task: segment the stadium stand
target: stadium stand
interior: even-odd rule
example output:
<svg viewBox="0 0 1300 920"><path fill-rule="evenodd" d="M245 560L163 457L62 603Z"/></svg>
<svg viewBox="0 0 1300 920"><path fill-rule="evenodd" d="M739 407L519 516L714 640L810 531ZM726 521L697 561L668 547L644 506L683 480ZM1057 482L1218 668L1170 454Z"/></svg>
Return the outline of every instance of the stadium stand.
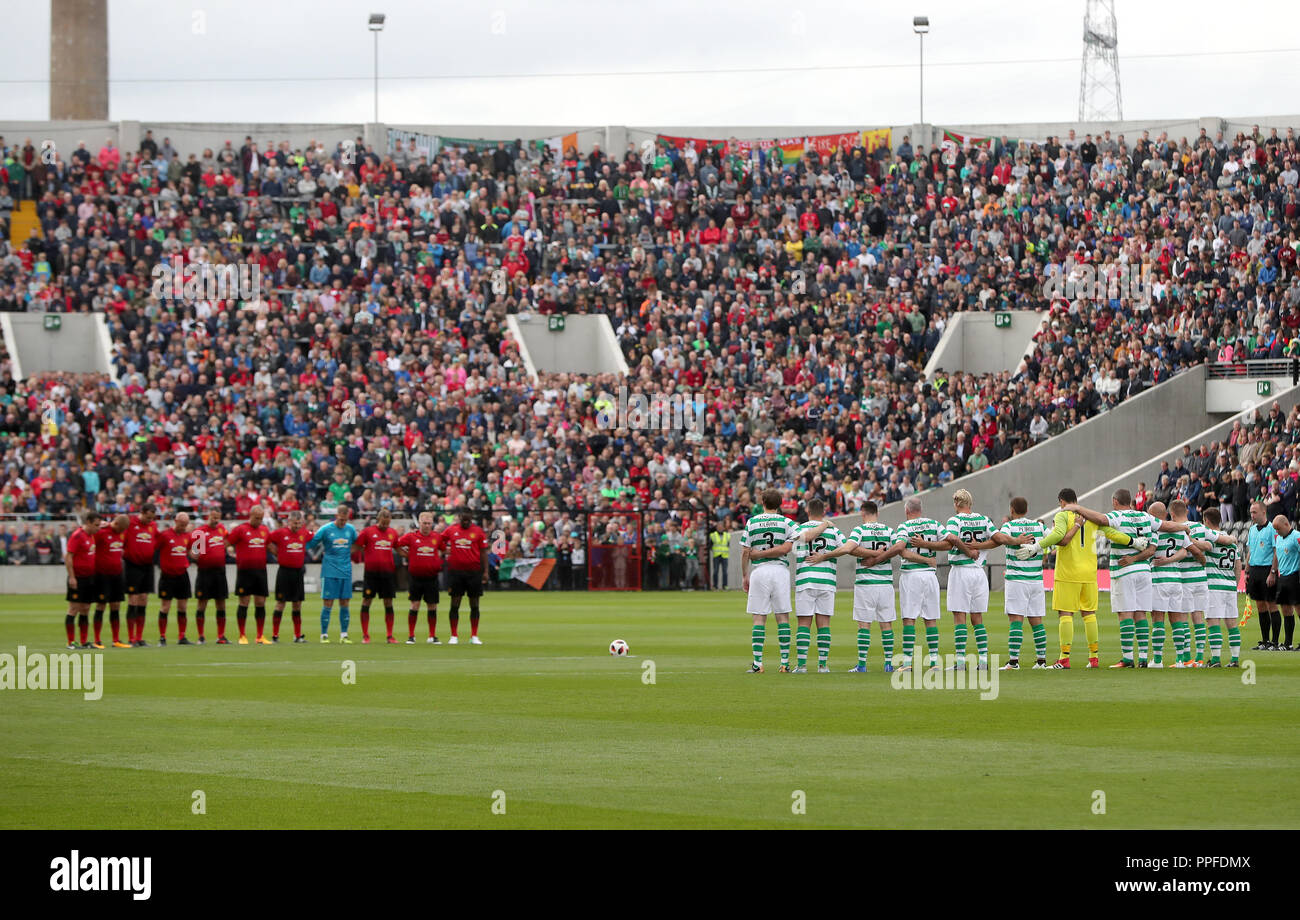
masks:
<svg viewBox="0 0 1300 920"><path fill-rule="evenodd" d="M2 354L4 422L0 429L4 512L51 517L89 506L108 512L154 502L170 510L216 506L233 517L254 503L326 514L340 500L404 517L423 507L493 509L510 554L582 537L582 511L650 510L646 543L667 550L669 532L691 532L699 574L712 522L740 527L767 484L824 501L837 514L866 497L890 503L998 462L1202 361L1297 355L1298 140L1273 130L1266 136L1061 140L961 149L844 150L780 165L722 150L658 144L651 156L508 144L383 155L364 146L291 149L287 141L181 152L147 134L138 151L85 147L43 165L31 141L5 148L0 214L35 198L40 229L0 250L0 310L105 311L113 333L115 376L62 373L15 381ZM520 311L608 314L631 370L629 378L526 373L503 319ZM1034 353L1016 370L982 376L920 372L956 311L1014 309L1050 310ZM702 441L676 431L607 431L597 423L602 396L623 384L644 394L703 393L707 414ZM1243 430L1227 463L1250 496L1274 487L1295 512L1293 419ZM262 297L165 301L151 295L153 267L176 256L186 264L257 265L265 285ZM1151 272L1152 299L1051 300L1044 293L1050 272L1067 260ZM60 524L5 523L6 562L45 561ZM1237 490L1217 464L1150 485L1153 490ZM664 586L684 584L684 563L654 574Z"/></svg>

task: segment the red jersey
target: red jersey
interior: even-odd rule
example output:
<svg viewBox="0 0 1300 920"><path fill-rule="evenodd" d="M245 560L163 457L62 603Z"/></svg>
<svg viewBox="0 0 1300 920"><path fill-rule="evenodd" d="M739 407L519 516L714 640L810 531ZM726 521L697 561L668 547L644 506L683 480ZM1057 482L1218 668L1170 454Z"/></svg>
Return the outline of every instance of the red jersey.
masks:
<svg viewBox="0 0 1300 920"><path fill-rule="evenodd" d="M96 573L110 575L120 575L124 569L122 564L125 540L125 532L119 533L109 526L101 526L95 535Z"/></svg>
<svg viewBox="0 0 1300 920"><path fill-rule="evenodd" d="M137 517L132 517L125 534L124 549L125 559L133 564L151 566L154 560L158 544L159 529L156 521L146 525Z"/></svg>
<svg viewBox="0 0 1300 920"><path fill-rule="evenodd" d="M417 530L403 535L399 541L399 546L406 547L408 551L407 565L411 576L424 578L435 576L441 569L442 538L438 533L432 532L426 536Z"/></svg>
<svg viewBox="0 0 1300 920"><path fill-rule="evenodd" d="M165 575L181 575L186 574L189 563L188 550L193 537L193 532L179 533L173 528L161 532L156 536L160 551L159 557L161 573Z"/></svg>
<svg viewBox="0 0 1300 920"><path fill-rule="evenodd" d="M313 536L313 531L303 527L296 531L286 528L278 528L269 535L268 542L276 551L278 564L283 568L300 569L304 567L306 559L306 546Z"/></svg>
<svg viewBox="0 0 1300 920"><path fill-rule="evenodd" d="M362 530L358 536L356 546L364 555L364 569L369 572L395 572L394 552L398 541L398 533L393 527L381 528L371 526Z"/></svg>
<svg viewBox="0 0 1300 920"><path fill-rule="evenodd" d="M67 555L72 559L74 576L79 577L96 575L96 538L79 526L70 536L67 543Z"/></svg>
<svg viewBox="0 0 1300 920"><path fill-rule="evenodd" d="M205 524L195 529L190 541L199 547L200 554L197 562L200 569L220 568L226 566L227 532L223 524L212 525Z"/></svg>
<svg viewBox="0 0 1300 920"><path fill-rule="evenodd" d="M447 552L449 569L463 571L476 571L483 569L482 552L487 546L488 540L486 533L475 524L465 529L458 522L443 530L440 535Z"/></svg>
<svg viewBox="0 0 1300 920"><path fill-rule="evenodd" d="M235 549L236 565L238 569L265 569L267 562L267 546L271 531L264 525L253 526L248 523L242 523L234 528L229 535L229 544Z"/></svg>

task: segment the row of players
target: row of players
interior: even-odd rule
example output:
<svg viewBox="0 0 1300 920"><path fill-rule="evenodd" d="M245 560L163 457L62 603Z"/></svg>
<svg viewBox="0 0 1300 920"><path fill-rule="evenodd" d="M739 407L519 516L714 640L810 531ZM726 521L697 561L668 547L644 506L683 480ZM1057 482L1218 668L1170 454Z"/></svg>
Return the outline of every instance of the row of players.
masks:
<svg viewBox="0 0 1300 920"><path fill-rule="evenodd" d="M1012 498L1009 516L1001 527L973 510L971 493L961 488L954 493L954 513L944 524L925 516L919 496L905 500L905 521L894 529L878 521L875 502L862 504L862 521L847 537L824 517L821 501L808 502L809 521L796 525L780 512L781 494L773 489L762 495L764 511L750 519L742 536L742 576L751 623L752 673L762 673L768 615L777 620L782 672L805 673L814 620L817 628L818 671L827 673L836 582L836 558L847 555L855 557L853 619L857 625L858 662L850 671L866 672L874 622L879 625L886 672L912 668L918 620L922 623L930 668L938 667L940 594L936 570L939 552L946 552L950 568L947 593L959 669L973 632L980 670L988 668L988 638L984 620L988 607L987 549L1007 546L1005 609L1009 619L1008 659L1002 670L1018 670L1026 620L1032 629L1037 669L1069 669L1076 612L1081 614L1089 648L1088 668L1100 668L1095 538L1099 530L1110 543L1111 605L1119 620L1121 658L1111 668L1163 668L1167 623L1176 649L1172 668L1221 667L1224 627L1230 652L1226 667L1239 667L1241 643L1236 592L1243 569L1234 537L1217 529L1221 522L1217 509L1207 509L1204 522L1189 521L1185 502L1154 503L1145 511L1135 509L1128 489L1117 489L1112 498L1113 511L1105 514L1078 506L1075 491L1062 488L1052 529L1026 517L1027 500ZM1300 536L1281 515L1259 541L1261 566L1252 568L1252 581L1277 587L1273 603L1287 610L1288 648L1295 604L1300 603ZM1049 666L1043 570L1044 553L1058 546L1052 608L1058 613L1059 657ZM903 624L901 661L894 656L896 618L892 558L900 557L899 592ZM789 552L795 551L795 661L791 664ZM1258 527L1263 521L1263 506L1251 508Z"/></svg>
<svg viewBox="0 0 1300 920"><path fill-rule="evenodd" d="M415 644L420 604L427 608L428 644L440 644L436 634L439 576L445 566L450 603L450 644L457 644L460 600L468 595L471 613L471 644L479 644L479 601L488 571L488 538L467 509L460 509L457 522L435 532L431 512L420 513L416 527L401 536L391 525L391 513L381 509L374 524L359 531L349 522L350 510L341 505L334 520L314 531L306 527L302 512L291 512L286 526L271 531L263 522L264 508L254 505L247 521L227 530L218 510L209 511L207 521L193 530L188 513L177 513L171 527L162 530L151 507L132 517L121 513L105 524L97 513L88 513L68 540L66 559L68 612L65 619L68 648L102 648L103 615L107 607L114 648L143 647L148 598L154 591L155 564L158 568L158 643L165 646L171 604L176 603L178 644L194 644L187 636L189 599L196 598L197 644L205 644L205 614L209 601L216 607L217 644L230 644L226 637L227 561L232 552L236 569L238 644L249 644L246 628L249 603L254 604L257 645L278 643L284 608L290 606L295 643L303 643L301 610L305 595L305 568L308 553L321 547L321 642L328 642L332 605L339 602L341 642L348 643L353 560L365 563L361 612L362 642L370 642L369 621L372 598L383 600L388 643L394 643L394 605L398 559L409 568L408 644ZM277 566L271 636L265 636L268 551L274 551ZM121 640L120 606L126 600L127 640ZM93 643L89 634L91 605L95 607ZM192 563L197 568L192 591L189 570Z"/></svg>

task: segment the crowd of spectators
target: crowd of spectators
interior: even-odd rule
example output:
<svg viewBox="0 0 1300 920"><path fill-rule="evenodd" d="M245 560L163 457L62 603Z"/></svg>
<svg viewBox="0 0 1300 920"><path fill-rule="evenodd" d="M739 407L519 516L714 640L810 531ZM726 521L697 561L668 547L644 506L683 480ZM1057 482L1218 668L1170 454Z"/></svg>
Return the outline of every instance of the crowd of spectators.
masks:
<svg viewBox="0 0 1300 920"><path fill-rule="evenodd" d="M41 226L20 246L0 245L0 310L105 311L112 332L117 383L89 374L52 374L15 382L0 355L0 513L56 516L88 505L106 513L154 502L171 510L217 506L234 518L253 504L327 514L342 501L366 516L384 506L400 518L421 508L494 510L492 529L509 554L571 550L589 511L644 511L646 545L742 524L768 485L845 512L863 498L892 502L1001 461L1208 358L1279 357L1297 352L1298 147L1293 129L1233 137L1102 136L949 148L848 149L787 164L731 147L564 151L522 142L417 151L413 142L385 155L356 140L333 148L268 141L183 152L147 132L136 151L81 146L47 164L33 144L4 141L0 216L34 197ZM630 367L629 378L526 372L504 317L519 311L607 314ZM1015 370L990 375L921 371L958 310L1049 310L1032 352ZM620 384L645 394L700 393L706 398L704 432L603 430L597 408ZM257 264L265 285L260 295L224 301L158 299L152 269L171 257L190 265ZM1148 278L1150 297L1049 298L1050 274L1083 265Z"/></svg>

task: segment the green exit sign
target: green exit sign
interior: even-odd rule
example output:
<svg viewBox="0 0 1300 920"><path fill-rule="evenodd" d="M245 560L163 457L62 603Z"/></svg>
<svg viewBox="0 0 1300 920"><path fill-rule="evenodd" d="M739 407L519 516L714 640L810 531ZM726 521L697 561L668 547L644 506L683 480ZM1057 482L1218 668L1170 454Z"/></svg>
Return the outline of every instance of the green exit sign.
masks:
<svg viewBox="0 0 1300 920"><path fill-rule="evenodd" d="M565 328L565 317L562 315L548 315L548 330L552 332L563 332Z"/></svg>
<svg viewBox="0 0 1300 920"><path fill-rule="evenodd" d="M43 326L46 331L57 331L61 329L62 317L57 315L48 314L43 317Z"/></svg>
<svg viewBox="0 0 1300 920"><path fill-rule="evenodd" d="M1264 397L1271 396L1271 389L1272 385L1270 380L1258 380L1256 385L1257 391L1257 395Z"/></svg>
<svg viewBox="0 0 1300 920"><path fill-rule="evenodd" d="M1012 324L1012 314L1009 312L997 312L995 315L995 328L1009 329Z"/></svg>

